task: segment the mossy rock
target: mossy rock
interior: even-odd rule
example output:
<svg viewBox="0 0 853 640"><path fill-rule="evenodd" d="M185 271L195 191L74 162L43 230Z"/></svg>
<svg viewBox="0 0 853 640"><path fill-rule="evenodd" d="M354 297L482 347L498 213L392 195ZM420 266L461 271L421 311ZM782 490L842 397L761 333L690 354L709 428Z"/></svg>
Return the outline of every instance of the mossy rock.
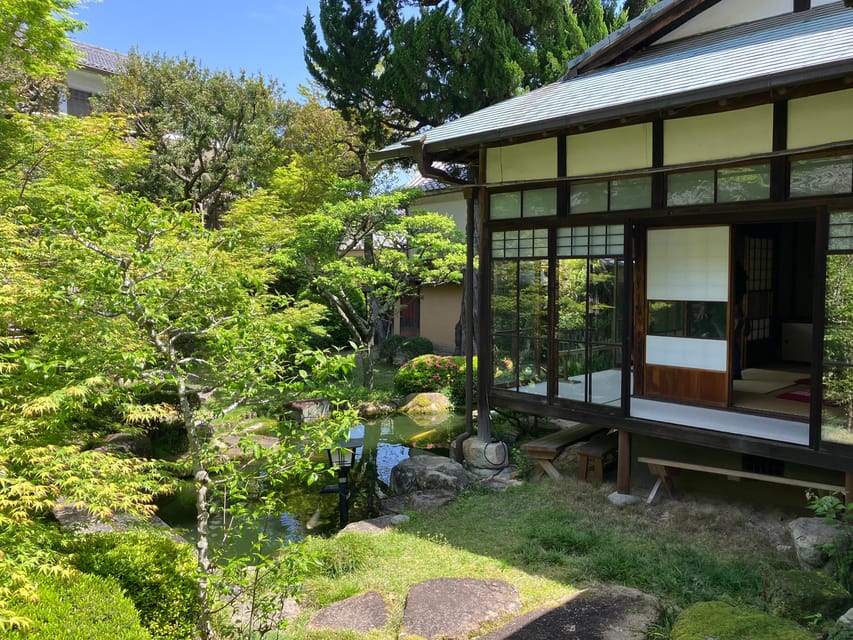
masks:
<svg viewBox="0 0 853 640"><path fill-rule="evenodd" d="M766 574L764 580L764 595L768 613L800 623L819 613L824 620L834 620L847 611L853 602L848 591L831 577L823 573L797 570L779 570Z"/></svg>
<svg viewBox="0 0 853 640"><path fill-rule="evenodd" d="M713 601L696 604L682 612L673 626L670 635L671 640L706 640L710 638L719 640L814 640L814 634L794 623L751 608L738 608L722 602Z"/></svg>

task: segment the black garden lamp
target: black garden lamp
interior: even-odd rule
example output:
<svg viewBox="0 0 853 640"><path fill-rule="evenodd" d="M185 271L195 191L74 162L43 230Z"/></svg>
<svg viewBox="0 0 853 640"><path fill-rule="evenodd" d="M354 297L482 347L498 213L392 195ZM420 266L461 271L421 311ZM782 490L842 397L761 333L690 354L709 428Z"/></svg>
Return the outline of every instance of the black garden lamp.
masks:
<svg viewBox="0 0 853 640"><path fill-rule="evenodd" d="M356 449L362 446L363 442L362 440L341 441L337 447L327 449L330 465L338 470L338 483L340 526L342 529L348 523L348 505L349 491L348 474L355 462L356 454Z"/></svg>

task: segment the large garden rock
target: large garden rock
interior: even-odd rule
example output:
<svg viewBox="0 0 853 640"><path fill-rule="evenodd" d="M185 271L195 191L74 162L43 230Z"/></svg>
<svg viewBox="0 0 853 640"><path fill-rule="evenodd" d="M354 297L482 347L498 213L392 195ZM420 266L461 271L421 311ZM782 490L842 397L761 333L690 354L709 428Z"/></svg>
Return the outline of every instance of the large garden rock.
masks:
<svg viewBox="0 0 853 640"><path fill-rule="evenodd" d="M647 639L647 629L660 618L661 608L657 598L632 588L617 586L602 586L584 590L564 599L556 606L537 609L517 618L498 630L483 636L482 640L540 640L546 638L554 639L643 640Z"/></svg>
<svg viewBox="0 0 853 640"><path fill-rule="evenodd" d="M450 491L459 492L467 486L467 478L464 467L460 463L445 457L426 455L422 455L404 459L392 469L390 479L390 487L392 492L398 495L410 493L414 491Z"/></svg>
<svg viewBox="0 0 853 640"><path fill-rule="evenodd" d="M389 606L384 597L378 591L370 591L363 594L351 597L333 604L318 611L312 618L308 626L309 630L353 631L359 633L367 633L371 631L381 629L387 624L389 617Z"/></svg>
<svg viewBox="0 0 853 640"><path fill-rule="evenodd" d="M822 549L823 545L836 543L842 534L837 527L823 518L808 517L794 519L788 526L793 538L795 550L801 568L808 570L816 570L824 567L828 559L826 552Z"/></svg>
<svg viewBox="0 0 853 640"><path fill-rule="evenodd" d="M844 613L853 603L853 599L846 589L826 574L815 572L795 570L770 571L764 578L764 596L768 613L800 623L806 622L807 618L820 613L824 619L835 619Z"/></svg>
<svg viewBox="0 0 853 640"><path fill-rule="evenodd" d="M331 404L326 398L315 398L290 402L285 407L289 409L294 420L306 424L310 424L326 417L331 411Z"/></svg>
<svg viewBox="0 0 853 640"><path fill-rule="evenodd" d="M150 438L144 434L120 433L115 433L107 436L102 445L96 448L96 451L111 453L116 453L145 458L150 458L152 455L152 444Z"/></svg>
<svg viewBox="0 0 853 640"><path fill-rule="evenodd" d="M62 529L72 533L82 535L96 533L105 533L122 532L141 526L156 527L168 532L169 537L180 542L187 542L183 538L174 532L169 525L156 515L148 516L138 516L125 513L116 513L106 518L99 518L84 507L74 505L63 498L59 498L53 505L52 514Z"/></svg>
<svg viewBox="0 0 853 640"><path fill-rule="evenodd" d="M520 598L514 586L499 580L484 581L468 578L442 578L424 581L410 588L398 639L439 640L460 640L468 638L486 623L514 614L520 610Z"/></svg>
<svg viewBox="0 0 853 640"><path fill-rule="evenodd" d="M417 393L408 395L399 411L405 414L422 414L445 413L449 411L451 407L450 400L442 393Z"/></svg>
<svg viewBox="0 0 853 640"><path fill-rule="evenodd" d="M794 623L755 609L743 607L735 607L722 602L713 601L698 603L683 611L673 626L670 635L671 640L737 640L814 640L814 634Z"/></svg>

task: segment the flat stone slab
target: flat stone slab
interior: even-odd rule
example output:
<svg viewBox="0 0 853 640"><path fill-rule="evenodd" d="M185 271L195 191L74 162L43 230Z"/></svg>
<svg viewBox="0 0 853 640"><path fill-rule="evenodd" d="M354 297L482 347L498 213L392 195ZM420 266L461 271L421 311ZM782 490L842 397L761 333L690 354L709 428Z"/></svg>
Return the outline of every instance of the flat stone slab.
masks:
<svg viewBox="0 0 853 640"><path fill-rule="evenodd" d="M520 609L520 599L515 587L505 582L496 580L486 581L467 578L442 578L425 581L410 588L398 639L454 640L467 638L488 622L517 613Z"/></svg>
<svg viewBox="0 0 853 640"><path fill-rule="evenodd" d="M382 595L376 591L370 591L363 594L351 597L324 608L313 615L307 627L311 630L348 630L363 633L383 628L388 623L388 605Z"/></svg>
<svg viewBox="0 0 853 640"><path fill-rule="evenodd" d="M374 534L386 533L390 529L398 525L409 521L409 517L405 515L385 515L379 517L350 523L338 533L355 532Z"/></svg>
<svg viewBox="0 0 853 640"><path fill-rule="evenodd" d="M607 586L588 589L571 596L556 607L539 609L517 618L503 627L482 637L481 640L540 640L544 638L551 640L645 640L647 626L658 621L661 609L658 600L652 596L631 588L615 586Z"/></svg>

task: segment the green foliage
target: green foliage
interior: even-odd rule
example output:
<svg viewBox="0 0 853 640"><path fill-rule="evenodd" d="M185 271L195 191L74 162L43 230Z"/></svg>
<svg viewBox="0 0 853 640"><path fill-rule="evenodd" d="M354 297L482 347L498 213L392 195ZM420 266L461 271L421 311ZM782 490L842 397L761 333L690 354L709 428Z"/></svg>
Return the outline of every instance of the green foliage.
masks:
<svg viewBox="0 0 853 640"><path fill-rule="evenodd" d="M567 556L587 554L600 547L608 541L606 534L576 526L576 518L565 517L560 519L539 523L529 529L524 545L521 551L522 556L527 563L541 562L548 564L563 564Z"/></svg>
<svg viewBox="0 0 853 640"><path fill-rule="evenodd" d="M396 334L387 337L380 345L379 350L379 358L388 364L392 364L397 357L401 357L405 361L409 360L415 357L427 354L432 353L434 348L432 341L424 337L409 337Z"/></svg>
<svg viewBox="0 0 853 640"><path fill-rule="evenodd" d="M279 133L287 126L289 106L282 99L278 85L259 76L210 70L194 59L147 55L131 52L124 63L123 73L107 79L107 93L96 101L96 109L121 113L132 119L134 136L151 146L149 164L125 187L151 199L189 207L210 229L221 226L223 216L235 199L268 182L274 169L284 160L283 139Z"/></svg>
<svg viewBox="0 0 853 640"><path fill-rule="evenodd" d="M853 625L838 622L832 627L826 636L826 640L853 640Z"/></svg>
<svg viewBox="0 0 853 640"><path fill-rule="evenodd" d="M396 393L404 395L412 393L429 392L452 387L460 377L464 380L464 358L457 356L441 356L429 354L411 359L400 368L394 380L394 389Z"/></svg>
<svg viewBox="0 0 853 640"><path fill-rule="evenodd" d="M356 571L370 562L372 557L376 552L376 538L359 534L349 534L336 535L333 539L315 537L309 538L306 544L306 555L313 561L309 572L317 575L321 575L335 579Z"/></svg>
<svg viewBox="0 0 853 640"><path fill-rule="evenodd" d="M37 578L36 600L13 602L15 612L32 622L22 629L6 629L4 637L8 640L111 640L149 640L150 636L140 624L137 612L117 581L111 578L82 574L69 579L44 576Z"/></svg>
<svg viewBox="0 0 853 640"><path fill-rule="evenodd" d="M94 534L76 538L69 543L74 565L83 572L111 578L116 580L138 610L141 622L155 640L193 640L199 614L198 589L193 549L190 545L175 541L158 531L133 531L124 533Z"/></svg>
<svg viewBox="0 0 853 640"><path fill-rule="evenodd" d="M774 617L762 611L741 607L736 607L720 601L709 601L696 604L683 612L672 627L671 640L703 640L710 637L720 640L740 640L748 638L752 640L812 640L814 634L792 622Z"/></svg>
<svg viewBox="0 0 853 640"><path fill-rule="evenodd" d="M3 63L0 69L0 112L6 112L11 109L27 110L32 103L38 104L39 100L34 94L38 94L47 80L59 80L67 69L75 65L77 55L66 35L79 30L84 24L72 18L73 11L79 0L44 0L37 2L29 0L1 0L0 7L3 23L0 33L0 49L3 53ZM1 145L0 147L0 165L5 164Z"/></svg>
<svg viewBox="0 0 853 640"><path fill-rule="evenodd" d="M319 10L319 34L312 15L307 11L303 28L306 41L305 56L308 69L334 107L340 109L345 119L362 127L362 139L375 146L468 113L557 79L565 70L566 63L588 47L574 14L565 0L546 0L535 5L519 0L481 0L434 2L417 2L420 11L404 13L405 0L384 0L374 9L361 0L321 0Z"/></svg>
<svg viewBox="0 0 853 640"><path fill-rule="evenodd" d="M306 293L321 297L332 313L344 323L353 346L362 352L366 386L372 388L372 361L369 354L381 323L390 318L401 297L416 294L419 287L459 282L465 262L464 243L452 220L439 214L422 212L401 213L417 193L410 191L373 195L368 184L355 180L344 180L337 183L325 197L325 204L317 211L301 214L291 210L290 194L271 187L253 196L262 199L270 215L287 224L278 225L279 235L263 255L272 255L281 275L295 282Z"/></svg>
<svg viewBox="0 0 853 640"><path fill-rule="evenodd" d="M833 575L848 591L853 592L853 504L847 503L834 495L820 496L811 491L807 492L808 508L813 511L815 515L823 518L837 528L839 534L833 542L823 545L823 549L830 559Z"/></svg>

